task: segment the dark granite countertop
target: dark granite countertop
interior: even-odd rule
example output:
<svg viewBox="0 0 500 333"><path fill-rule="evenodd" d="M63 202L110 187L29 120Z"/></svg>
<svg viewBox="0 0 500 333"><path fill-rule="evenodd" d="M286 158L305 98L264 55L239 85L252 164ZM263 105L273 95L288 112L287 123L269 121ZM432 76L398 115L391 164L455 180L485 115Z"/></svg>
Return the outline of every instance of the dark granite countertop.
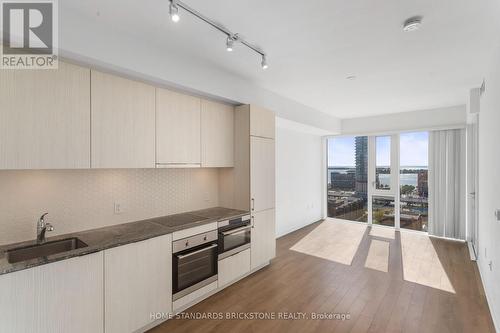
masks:
<svg viewBox="0 0 500 333"><path fill-rule="evenodd" d="M75 237L85 242L88 246L83 248L25 261L12 264L7 262L6 251L12 249L36 244L35 240L0 246L0 275L17 271L41 265L62 260L97 252L114 247L140 241L174 232L179 230L186 229L213 222L220 220L239 217L248 214L250 212L220 207L211 208L178 214L110 226L106 227L67 234L47 238L47 242Z"/></svg>

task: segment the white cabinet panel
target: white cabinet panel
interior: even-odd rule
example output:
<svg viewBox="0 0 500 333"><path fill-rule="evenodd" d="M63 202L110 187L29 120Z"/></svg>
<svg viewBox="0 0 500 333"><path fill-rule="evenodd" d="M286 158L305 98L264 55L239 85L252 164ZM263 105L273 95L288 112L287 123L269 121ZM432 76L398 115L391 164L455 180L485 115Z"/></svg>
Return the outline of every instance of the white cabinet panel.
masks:
<svg viewBox="0 0 500 333"><path fill-rule="evenodd" d="M156 164L168 164L182 166L182 164L201 164L200 149L200 123L201 119L200 110L200 98L195 97L171 91L165 89L157 88L156 91Z"/></svg>
<svg viewBox="0 0 500 333"><path fill-rule="evenodd" d="M269 138L275 139L275 116L273 112L257 106L251 104L250 109L250 135Z"/></svg>
<svg viewBox="0 0 500 333"><path fill-rule="evenodd" d="M91 107L92 111L91 126L92 139L91 144L92 157L91 158L92 168L155 168L155 88L146 84L91 70Z"/></svg>
<svg viewBox="0 0 500 333"><path fill-rule="evenodd" d="M271 139L256 137L252 136L250 140L250 159L251 173L250 177L251 185L251 207L252 211L259 211L276 207L275 206L275 141Z"/></svg>
<svg viewBox="0 0 500 333"><path fill-rule="evenodd" d="M247 249L236 254L219 261L218 264L218 286L223 287L229 283L234 281L246 274L250 272L250 249Z"/></svg>
<svg viewBox="0 0 500 333"><path fill-rule="evenodd" d="M60 62L58 70L0 70L0 169L57 169L90 168L90 70L82 67Z"/></svg>
<svg viewBox="0 0 500 333"><path fill-rule="evenodd" d="M103 252L92 254L40 266L0 276L0 332L49 333L60 333L73 332L78 333L103 332Z"/></svg>
<svg viewBox="0 0 500 333"><path fill-rule="evenodd" d="M201 121L202 167L233 167L234 163L234 107L232 106L202 99L201 106L202 111L201 116Z"/></svg>
<svg viewBox="0 0 500 333"><path fill-rule="evenodd" d="M132 332L152 323L151 313L170 313L172 309L172 270L172 239L171 234L106 250L104 255L105 267L105 333L111 333L115 332L120 333Z"/></svg>
<svg viewBox="0 0 500 333"><path fill-rule="evenodd" d="M252 214L253 218L252 238L251 243L251 270L268 263L276 254L275 217L275 209L263 210L265 211L256 212Z"/></svg>

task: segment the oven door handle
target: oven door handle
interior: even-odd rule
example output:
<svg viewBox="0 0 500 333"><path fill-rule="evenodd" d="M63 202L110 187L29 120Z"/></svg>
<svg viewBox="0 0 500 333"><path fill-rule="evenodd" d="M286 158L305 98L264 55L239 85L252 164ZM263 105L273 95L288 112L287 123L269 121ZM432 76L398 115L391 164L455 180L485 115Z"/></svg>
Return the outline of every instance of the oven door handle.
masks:
<svg viewBox="0 0 500 333"><path fill-rule="evenodd" d="M243 231L244 231L251 228L253 226L249 225L241 227L231 230L223 232L221 233L225 236L237 233Z"/></svg>
<svg viewBox="0 0 500 333"><path fill-rule="evenodd" d="M211 244L211 245L200 249L193 252L188 253L183 255L175 255L180 259L186 258L199 253L202 252L203 252L218 246L218 244Z"/></svg>

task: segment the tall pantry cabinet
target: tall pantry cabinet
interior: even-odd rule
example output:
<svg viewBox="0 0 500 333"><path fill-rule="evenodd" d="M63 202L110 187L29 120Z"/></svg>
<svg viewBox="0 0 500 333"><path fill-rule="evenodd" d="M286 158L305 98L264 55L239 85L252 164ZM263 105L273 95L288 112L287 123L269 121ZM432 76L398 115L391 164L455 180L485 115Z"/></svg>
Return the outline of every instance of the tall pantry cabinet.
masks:
<svg viewBox="0 0 500 333"><path fill-rule="evenodd" d="M221 191L221 205L251 211L252 220L251 265L252 270L266 265L276 254L275 217L275 117L272 111L252 105L243 105L235 108L235 145L234 168L221 171L220 183Z"/></svg>

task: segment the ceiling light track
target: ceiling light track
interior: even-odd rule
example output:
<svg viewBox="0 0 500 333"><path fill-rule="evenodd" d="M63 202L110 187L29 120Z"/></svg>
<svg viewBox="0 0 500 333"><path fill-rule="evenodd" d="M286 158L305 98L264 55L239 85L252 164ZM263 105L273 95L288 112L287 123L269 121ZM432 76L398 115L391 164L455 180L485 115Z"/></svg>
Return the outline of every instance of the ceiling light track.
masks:
<svg viewBox="0 0 500 333"><path fill-rule="evenodd" d="M172 21L178 22L180 18L178 12L178 8L181 8L187 12L208 24L217 30L221 32L227 36L226 45L227 51L232 51L234 42L238 42L260 55L262 60L261 65L263 69L267 69L268 65L266 55L262 49L255 45L249 42L242 38L238 33L234 33L219 23L211 19L197 11L181 1L177 0L169 0L170 3L169 10Z"/></svg>

